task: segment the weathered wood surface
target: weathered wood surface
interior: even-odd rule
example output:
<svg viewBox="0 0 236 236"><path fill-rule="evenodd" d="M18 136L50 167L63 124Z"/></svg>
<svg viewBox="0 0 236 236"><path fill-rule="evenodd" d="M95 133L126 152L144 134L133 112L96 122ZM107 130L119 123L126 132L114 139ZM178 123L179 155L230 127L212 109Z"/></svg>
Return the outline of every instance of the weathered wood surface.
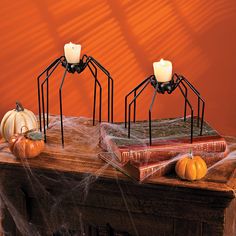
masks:
<svg viewBox="0 0 236 236"><path fill-rule="evenodd" d="M79 120L74 117L73 124L78 123L79 130L76 130L77 125L73 130L65 126L65 148L62 148L60 141L60 130L57 126L49 128L47 142L45 149L37 158L25 160L18 160L11 153L8 148L8 144L1 140L0 143L0 165L5 167L22 166L28 166L35 169L56 170L56 171L78 173L87 173L106 178L118 178L127 181L131 181L130 179L118 171L108 165L98 158L98 154L105 151L97 146L91 145L90 141L93 142L99 140L99 125L91 126L90 122L86 120ZM174 175L170 175L162 177L156 177L154 176L145 181L145 184L152 184L154 188L157 184L176 187L203 189L222 192L229 196L234 197L234 192L236 188L236 175L235 171L236 165L236 158L229 159L226 159L207 174L207 175L202 181L190 182L180 180ZM89 139L89 135L93 135L93 138Z"/></svg>
<svg viewBox="0 0 236 236"><path fill-rule="evenodd" d="M195 235L208 236L210 232L214 232L214 235L223 235L225 220L225 211L230 203L230 199L221 195L217 195L217 192L211 191L205 193L201 190L194 190L182 191L178 187L168 188L161 186L158 188L150 188L143 184L135 184L129 181L125 181L117 179L103 178L94 179L90 177L87 179L89 186L83 181L85 177L72 173L60 175L60 173L47 172L40 170L34 171L34 176L29 180L27 171L20 167L1 171L0 176L1 186L5 188L0 190L2 196L7 197L7 201L13 204L14 209L20 214L20 222L22 225L23 219L27 222L31 222L33 226L37 226L37 231L41 231L41 235L51 235L59 229L61 225L65 225L72 230L80 230L80 215L83 220L83 225L87 222L97 227L109 223L114 231L127 232L131 235L182 235L184 230L186 235ZM4 228L11 229L11 217L4 220ZM28 226L26 235L36 235L34 230ZM234 206L228 213L228 219L232 218ZM9 214L14 215L14 211Z"/></svg>
<svg viewBox="0 0 236 236"><path fill-rule="evenodd" d="M88 130L86 127L77 134L65 129L66 139L64 150L60 145L59 129L55 128L48 131L48 142L44 151L39 157L29 160L19 161L10 153L6 143L0 142L0 188L1 198L5 197L11 202L21 215L22 219L33 224L42 235L51 235L59 230L62 224L68 226L71 232L79 232L80 226L79 217L82 215L85 235L184 235L188 236L195 235L204 236L215 235L234 236L236 220L235 216L236 162L234 158L225 161L214 168L202 181L190 182L179 180L174 173L158 178L154 176L143 183L134 182L129 178L111 167L98 158L98 153L103 152L96 144L95 140L99 140L99 126L93 127L88 125ZM5 209L4 227L10 229L15 221L11 216L10 209ZM33 229L26 227L29 235L35 235ZM29 179L30 171L33 171L33 177ZM14 235L20 235L16 227ZM98 228L105 233L97 234ZM52 218L52 206L55 207ZM225 226L233 228L227 230ZM42 186L45 191L40 191ZM7 199L2 199L5 204ZM88 137L93 135L92 140ZM88 143L93 140L93 144ZM114 232L124 232L119 234ZM76 135L80 137L76 139Z"/></svg>

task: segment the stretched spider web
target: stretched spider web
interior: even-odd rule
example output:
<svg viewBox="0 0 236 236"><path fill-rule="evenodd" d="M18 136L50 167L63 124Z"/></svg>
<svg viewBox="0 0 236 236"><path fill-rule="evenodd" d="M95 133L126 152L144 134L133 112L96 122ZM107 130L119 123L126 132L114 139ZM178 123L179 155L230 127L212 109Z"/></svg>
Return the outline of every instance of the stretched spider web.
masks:
<svg viewBox="0 0 236 236"><path fill-rule="evenodd" d="M60 120L58 116L50 116L50 122L47 131L47 143L44 151L38 158L30 159L18 160L10 153L7 142L0 142L0 158L3 168L0 180L1 181L0 188L1 206L2 234L9 235L8 229L10 222L16 226L15 233L21 235L128 235L126 231L130 231L135 235L146 235L142 230L142 226L135 219L134 214L130 208L130 198L135 196L136 193L129 186L141 186L139 182L135 182L114 169L107 163L99 159L98 155L105 152L100 146L101 137L100 134L100 123L93 126L90 119L83 117L64 117L65 148L61 147L60 124ZM228 152L227 157L209 168L206 178L212 174L218 171L221 166L228 162L235 163L236 157L236 139L232 137L227 137L228 143ZM116 212L113 217L117 217L118 221L129 220L129 229L125 229L117 232L115 228L121 225L108 225L109 219L106 215L108 208ZM118 134L128 133L123 127L118 129L116 124L109 124L110 128L115 130ZM105 197L104 193L117 198L117 202L109 202L109 197ZM91 210L91 204L97 201L98 205ZM177 156L172 160L177 161L182 156ZM140 139L134 132L133 138ZM114 188L109 189L112 183ZM127 217L122 219L124 213ZM96 216L96 223L93 222ZM142 201L142 199L137 199L137 201ZM99 214L101 219L97 219ZM121 211L125 209L125 213ZM114 222L114 218L110 219Z"/></svg>

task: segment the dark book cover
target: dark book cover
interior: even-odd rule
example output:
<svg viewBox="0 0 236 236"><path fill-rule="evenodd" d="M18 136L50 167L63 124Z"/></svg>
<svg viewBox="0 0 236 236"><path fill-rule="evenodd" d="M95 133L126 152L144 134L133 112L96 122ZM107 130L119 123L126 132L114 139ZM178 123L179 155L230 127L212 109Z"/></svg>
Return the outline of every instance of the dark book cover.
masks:
<svg viewBox="0 0 236 236"><path fill-rule="evenodd" d="M131 124L131 137L129 140L127 133L128 132L123 123L110 124L106 123L101 123L101 146L109 152L114 152L120 162L125 163L130 160L139 161L156 161L169 159L180 153L185 153L192 150L195 155L199 155L203 153L218 153L216 152L224 153L226 149L226 141L219 133L204 121L203 128L203 132L201 136L199 135L200 129L197 124L197 117L194 117L193 134L193 144L190 140L191 117L187 117L186 121L182 118L161 119L152 121L152 146L149 146L149 125L148 121L140 121Z"/></svg>

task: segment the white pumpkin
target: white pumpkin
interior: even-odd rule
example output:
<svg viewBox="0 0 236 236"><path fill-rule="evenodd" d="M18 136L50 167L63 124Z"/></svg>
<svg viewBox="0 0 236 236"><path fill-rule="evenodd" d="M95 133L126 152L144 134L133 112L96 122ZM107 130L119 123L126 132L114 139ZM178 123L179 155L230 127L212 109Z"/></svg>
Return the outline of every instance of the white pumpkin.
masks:
<svg viewBox="0 0 236 236"><path fill-rule="evenodd" d="M38 127L37 119L36 117L32 111L23 108L23 106L18 102L16 102L16 109L7 112L4 116L1 122L1 130L0 128L2 138L3 138L8 141L9 141L12 135L24 132L26 132L27 130L36 129L37 131Z"/></svg>

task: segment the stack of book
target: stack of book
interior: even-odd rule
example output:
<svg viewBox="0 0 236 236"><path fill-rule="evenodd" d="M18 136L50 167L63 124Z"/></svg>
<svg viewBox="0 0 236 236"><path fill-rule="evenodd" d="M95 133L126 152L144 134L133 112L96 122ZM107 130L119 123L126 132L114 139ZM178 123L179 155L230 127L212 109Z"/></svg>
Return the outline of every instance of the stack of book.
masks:
<svg viewBox="0 0 236 236"><path fill-rule="evenodd" d="M158 176L164 175L172 169L178 159L182 156L192 151L194 155L201 155L209 167L226 156L226 141L217 131L210 127L211 126L204 121L203 128L203 132L201 136L199 135L200 129L197 124L197 117L194 117L193 142L190 141L190 125L191 127L190 117L187 117L186 121L182 118L163 119L152 121L152 146L149 146L149 123L146 121L141 121L131 124L131 137L127 138L127 130L124 126L124 123L118 123L114 124L104 123L101 124L101 146L108 152L106 153L100 154L100 158L127 175L141 181L154 174Z"/></svg>

